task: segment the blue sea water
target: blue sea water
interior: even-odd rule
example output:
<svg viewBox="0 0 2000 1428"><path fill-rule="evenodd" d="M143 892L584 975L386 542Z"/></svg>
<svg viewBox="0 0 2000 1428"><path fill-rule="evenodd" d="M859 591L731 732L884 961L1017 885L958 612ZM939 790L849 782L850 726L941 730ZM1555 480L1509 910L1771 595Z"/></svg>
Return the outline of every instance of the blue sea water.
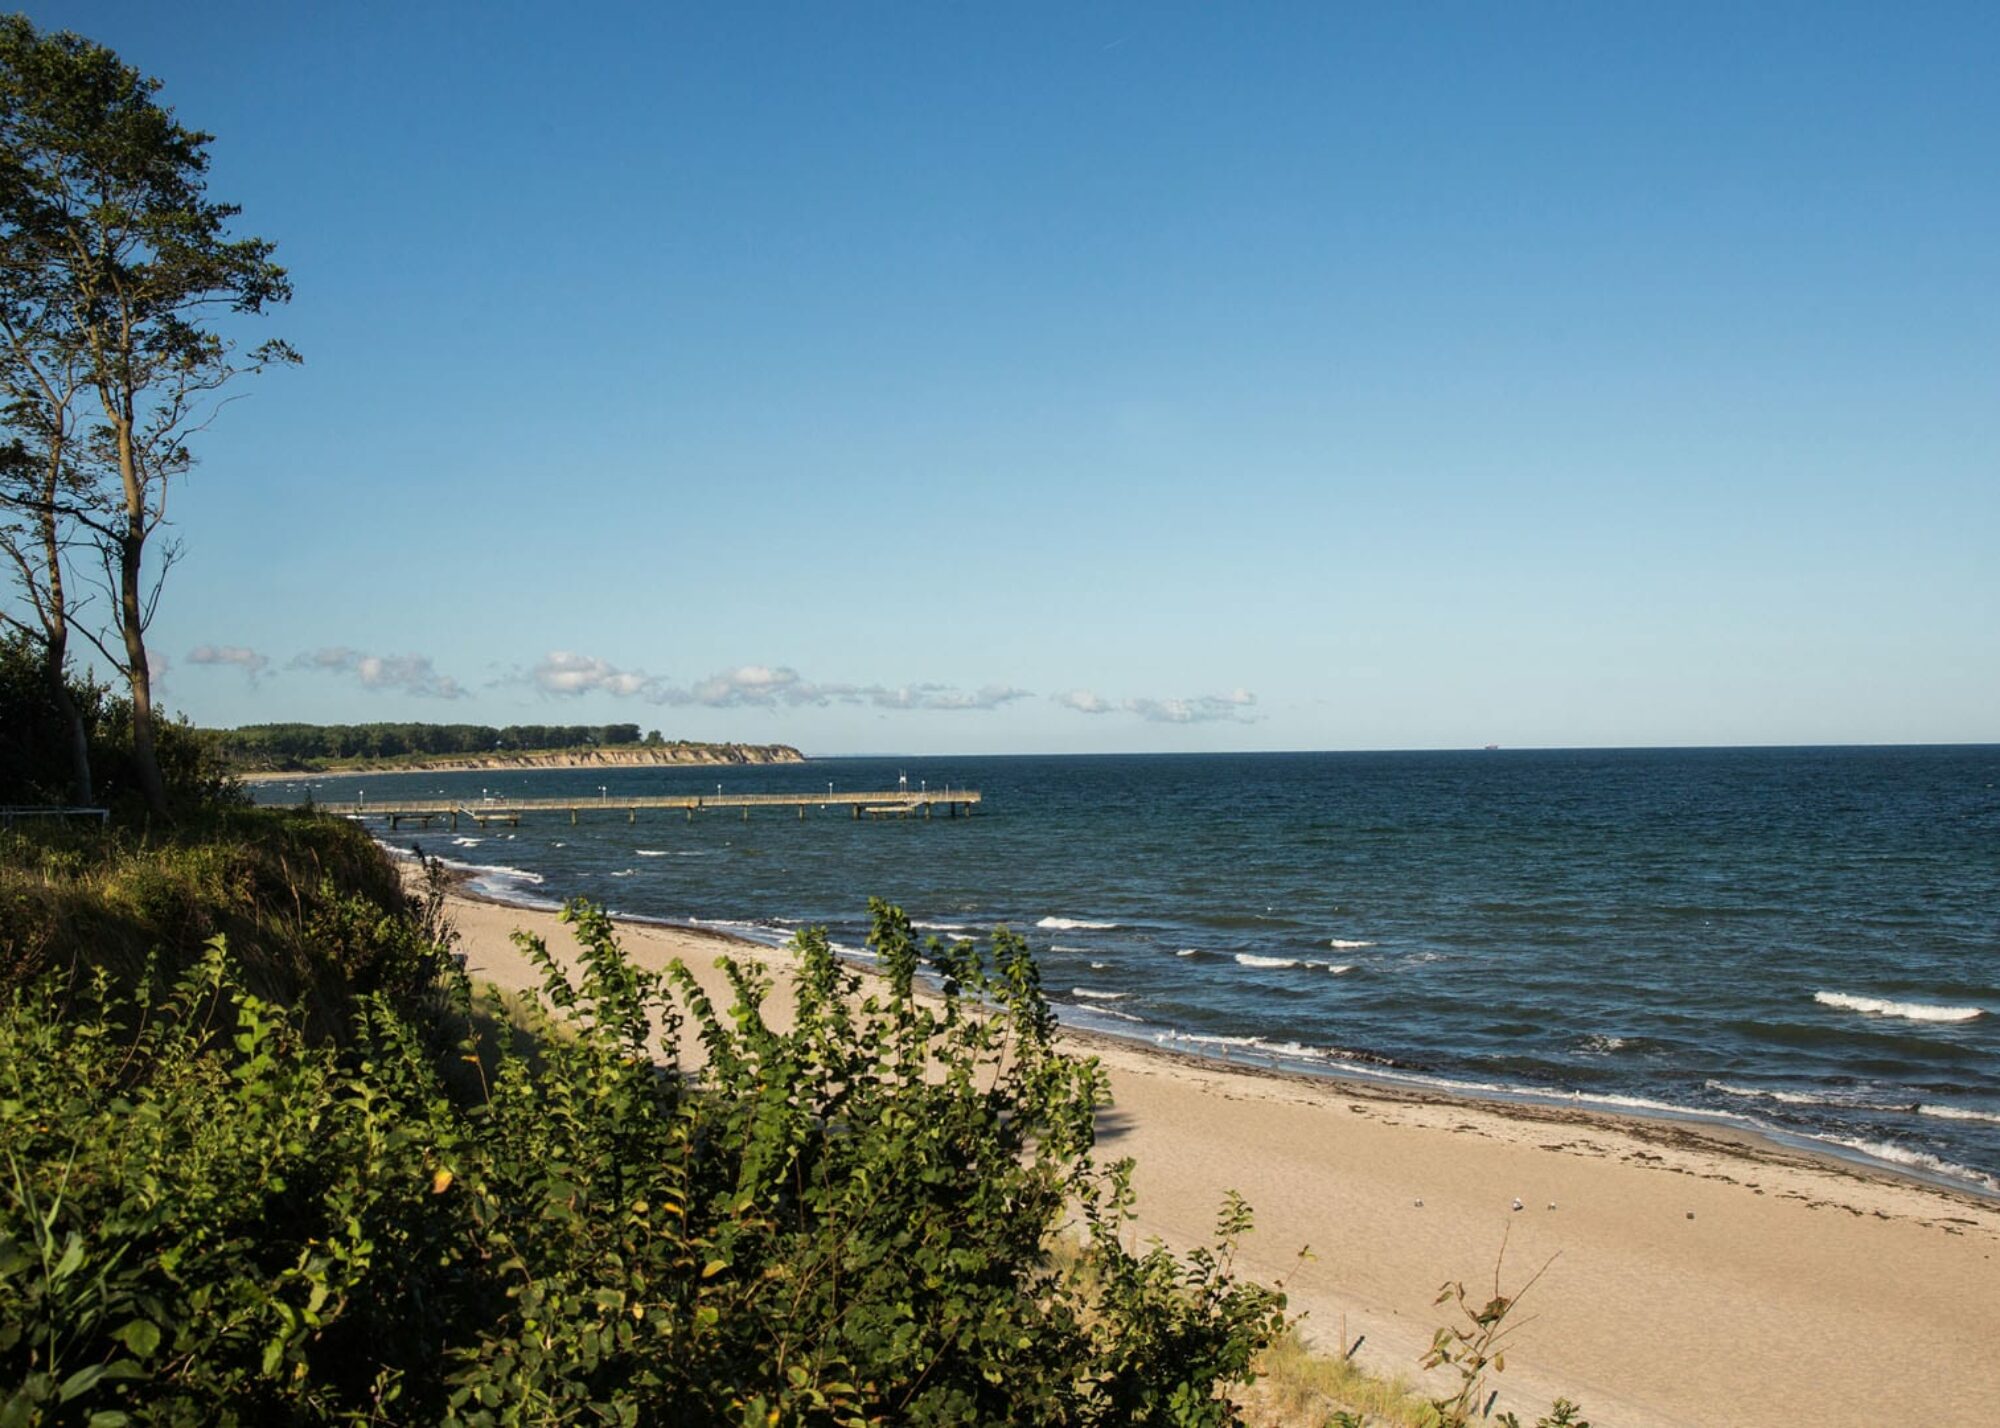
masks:
<svg viewBox="0 0 2000 1428"><path fill-rule="evenodd" d="M528 815L521 827L379 834L471 868L482 892L532 904L582 894L627 915L720 927L769 942L811 922L858 950L870 893L900 902L921 925L948 937L1004 923L1032 939L1065 1020L1195 1052L1504 1094L1537 1093L1632 1109L1718 1116L1990 1192L2000 1192L2000 746L1889 748L837 759L775 767L496 772L314 778L318 799L575 797L598 813ZM983 790L977 817L852 821L838 791L892 788L898 779ZM824 812L639 813L632 824L615 804L625 794L826 790L835 798ZM298 802L304 782L261 785L263 801Z"/></svg>

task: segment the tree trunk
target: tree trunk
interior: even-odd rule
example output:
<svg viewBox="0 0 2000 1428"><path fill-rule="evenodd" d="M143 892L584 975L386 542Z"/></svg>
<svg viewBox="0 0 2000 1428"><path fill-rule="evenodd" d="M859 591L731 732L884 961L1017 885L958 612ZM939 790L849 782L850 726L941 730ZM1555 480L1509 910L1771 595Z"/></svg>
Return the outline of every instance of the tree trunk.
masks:
<svg viewBox="0 0 2000 1428"><path fill-rule="evenodd" d="M169 813L164 785L157 758L149 666L144 641L144 610L142 587L143 536L128 528L119 539L119 622L124 644L132 703L133 755L141 790L152 813L165 819Z"/></svg>
<svg viewBox="0 0 2000 1428"><path fill-rule="evenodd" d="M93 801L93 783L88 734L81 708L67 681L67 602L55 505L63 448L59 441L53 447L39 515L47 576L46 606L43 611L45 671L53 701L65 721L70 744L72 801L78 806L90 806Z"/></svg>
<svg viewBox="0 0 2000 1428"><path fill-rule="evenodd" d="M78 806L89 806L93 801L93 783L88 734L81 707L68 684L66 674L66 643L49 642L45 647L45 667L51 696L66 725L70 747L72 802Z"/></svg>
<svg viewBox="0 0 2000 1428"><path fill-rule="evenodd" d="M151 813L164 819L169 815L164 785L157 758L149 666L144 641L146 614L142 584L144 548L149 533L146 484L140 479L139 460L134 443L134 414L131 390L128 385L117 392L115 404L111 393L105 392L107 411L113 419L124 500L123 525L117 535L118 575L118 621L126 655L126 671L131 693L134 762L141 789ZM129 343L120 353L130 363ZM129 366L120 369L129 379Z"/></svg>

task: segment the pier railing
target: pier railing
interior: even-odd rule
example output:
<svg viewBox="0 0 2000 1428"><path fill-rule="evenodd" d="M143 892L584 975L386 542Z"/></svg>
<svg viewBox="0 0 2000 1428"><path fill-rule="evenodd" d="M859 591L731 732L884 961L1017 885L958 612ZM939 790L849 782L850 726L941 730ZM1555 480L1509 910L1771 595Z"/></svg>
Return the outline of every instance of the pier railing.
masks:
<svg viewBox="0 0 2000 1428"><path fill-rule="evenodd" d="M982 799L979 790L947 787L940 789L790 793L739 793L561 798L405 800L323 802L314 805L328 814L359 819L382 819L395 829L408 820L428 827L434 820L447 820L454 829L463 818L482 826L492 822L517 826L528 813L565 813L573 825L585 814L623 813L635 824L640 810L678 810L691 821L697 813L739 809L746 820L753 809L792 808L802 820L809 809L849 809L853 819L869 816L932 817L935 809L943 808L947 817L969 816Z"/></svg>

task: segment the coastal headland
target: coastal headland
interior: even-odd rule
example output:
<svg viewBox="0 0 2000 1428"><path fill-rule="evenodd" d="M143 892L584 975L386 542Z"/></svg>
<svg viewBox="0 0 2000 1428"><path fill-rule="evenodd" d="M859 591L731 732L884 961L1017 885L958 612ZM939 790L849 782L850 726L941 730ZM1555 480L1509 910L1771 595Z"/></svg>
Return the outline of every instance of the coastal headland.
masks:
<svg viewBox="0 0 2000 1428"><path fill-rule="evenodd" d="M2000 1204L1721 1127L1576 1109L1483 1101L1343 1079L1279 1073L1164 1052L1138 1042L1071 1032L1073 1049L1103 1059L1114 1097L1099 1119L1100 1154L1137 1158L1135 1235L1183 1250L1206 1241L1225 1191L1239 1190L1256 1210L1256 1228L1237 1260L1242 1273L1283 1283L1307 1337L1323 1351L1351 1348L1358 1363L1385 1377L1410 1374L1447 1311L1433 1304L1440 1283L1459 1280L1482 1302L1496 1277L1507 1294L1547 1266L1520 1308L1523 1325L1492 1405L1532 1420L1559 1394L1579 1401L1598 1428L1809 1422L1830 1426L1985 1422L2000 1391ZM509 936L522 928L566 958L575 945L554 914L454 895L451 908L471 976L516 991L540 982ZM777 977L773 1016L786 1016L786 953L701 930L621 921L623 945L644 966L682 958L714 999L729 995L714 961L722 954L763 962Z"/></svg>
<svg viewBox="0 0 2000 1428"><path fill-rule="evenodd" d="M310 768L248 770L236 775L248 783L292 780L308 774L379 772L384 773L585 769L672 766L728 766L803 763L806 756L789 745L724 743L575 749L332 761Z"/></svg>

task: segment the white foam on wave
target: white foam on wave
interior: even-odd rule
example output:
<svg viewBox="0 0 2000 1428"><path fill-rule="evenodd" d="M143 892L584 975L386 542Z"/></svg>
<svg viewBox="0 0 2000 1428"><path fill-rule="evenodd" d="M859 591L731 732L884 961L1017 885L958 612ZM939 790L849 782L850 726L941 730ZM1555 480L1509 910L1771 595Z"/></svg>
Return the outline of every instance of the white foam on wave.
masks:
<svg viewBox="0 0 2000 1428"><path fill-rule="evenodd" d="M1747 1099L1768 1100L1782 1104L1799 1105L1837 1105L1842 1104L1823 1097L1806 1093L1735 1086L1715 1080L1708 1080L1705 1084L1708 1089L1727 1095Z"/></svg>
<svg viewBox="0 0 2000 1428"><path fill-rule="evenodd" d="M1092 970L1103 970L1108 968L1109 964L1105 962L1093 960L1088 964Z"/></svg>
<svg viewBox="0 0 2000 1428"><path fill-rule="evenodd" d="M1357 950L1370 948L1376 945L1373 941L1331 938L1328 943L1329 947L1335 950Z"/></svg>
<svg viewBox="0 0 2000 1428"><path fill-rule="evenodd" d="M1076 987L1072 989L1072 995L1089 1000L1102 1001L1115 1001L1124 999L1130 994L1122 992L1111 992L1082 987Z"/></svg>
<svg viewBox="0 0 2000 1428"><path fill-rule="evenodd" d="M1108 1007L1098 1006L1092 1006L1087 1009L1091 1016L1101 1018L1110 1018L1130 1023L1144 1024L1144 1018Z"/></svg>
<svg viewBox="0 0 2000 1428"><path fill-rule="evenodd" d="M1919 1115L1945 1119L2000 1124L2000 1113L1957 1107L1932 1104L1919 1104L1916 1108Z"/></svg>
<svg viewBox="0 0 2000 1428"><path fill-rule="evenodd" d="M1613 1035L1599 1034L1590 1034L1578 1049L1580 1054L1591 1055L1599 1055L1617 1051L1629 1045L1628 1038Z"/></svg>
<svg viewBox="0 0 2000 1428"><path fill-rule="evenodd" d="M614 878L623 878L635 875L636 869L629 868L622 870L610 872L610 876Z"/></svg>
<svg viewBox="0 0 2000 1428"><path fill-rule="evenodd" d="M1076 946L1061 945L1051 943L1050 952L1056 953L1080 955L1086 953L1088 949Z"/></svg>
<svg viewBox="0 0 2000 1428"><path fill-rule="evenodd" d="M777 931L769 922L757 920L691 917L686 920L692 925L711 928L766 933Z"/></svg>
<svg viewBox="0 0 2000 1428"><path fill-rule="evenodd" d="M649 858L669 856L670 850L641 849L635 849L636 856Z"/></svg>
<svg viewBox="0 0 2000 1428"><path fill-rule="evenodd" d="M1248 953L1236 953L1233 959L1242 966L1262 969L1279 970L1305 968L1323 969L1334 975L1343 975L1353 970L1353 964L1339 964L1307 959L1296 959L1272 957Z"/></svg>
<svg viewBox="0 0 2000 1428"><path fill-rule="evenodd" d="M1035 925L1040 929L1061 931L1076 930L1114 930L1120 925L1109 921L1095 921L1052 916L1048 916L1040 919Z"/></svg>
<svg viewBox="0 0 2000 1428"><path fill-rule="evenodd" d="M542 875L526 870L503 865L485 865L465 862L448 858L437 858L437 862L448 869L464 873L475 881L491 879L519 883L538 885L546 881Z"/></svg>
<svg viewBox="0 0 2000 1428"><path fill-rule="evenodd" d="M1892 1165L1916 1169L1953 1180L1974 1185L1993 1193L2000 1193L2000 1178L1946 1160L1928 1152L1910 1149L1893 1143L1860 1139L1830 1138L1832 1142Z"/></svg>
<svg viewBox="0 0 2000 1428"><path fill-rule="evenodd" d="M1822 990L1814 994L1815 1002L1827 1006L1881 1016L1887 1016L1923 1022L1956 1023L1974 1020L1984 1015L1984 1009L1979 1007L1954 1007L1923 1003L1908 1003Z"/></svg>
<svg viewBox="0 0 2000 1428"><path fill-rule="evenodd" d="M485 841L481 838L464 836L455 836L451 841L454 846L465 847L474 847Z"/></svg>
<svg viewBox="0 0 2000 1428"><path fill-rule="evenodd" d="M1189 1033L1175 1031L1158 1033L1152 1038L1156 1044L1165 1045L1171 1044L1234 1050L1246 1050L1290 1061L1333 1063L1351 1059L1344 1054L1333 1049L1311 1046L1292 1040L1272 1041L1260 1036Z"/></svg>
<svg viewBox="0 0 2000 1428"><path fill-rule="evenodd" d="M1203 955L1201 949L1191 948L1185 948L1177 951L1175 955L1182 958L1193 957Z"/></svg>
<svg viewBox="0 0 2000 1428"><path fill-rule="evenodd" d="M970 926L963 923L940 921L912 920L911 924L912 928L920 930L954 933L964 933L972 930Z"/></svg>

